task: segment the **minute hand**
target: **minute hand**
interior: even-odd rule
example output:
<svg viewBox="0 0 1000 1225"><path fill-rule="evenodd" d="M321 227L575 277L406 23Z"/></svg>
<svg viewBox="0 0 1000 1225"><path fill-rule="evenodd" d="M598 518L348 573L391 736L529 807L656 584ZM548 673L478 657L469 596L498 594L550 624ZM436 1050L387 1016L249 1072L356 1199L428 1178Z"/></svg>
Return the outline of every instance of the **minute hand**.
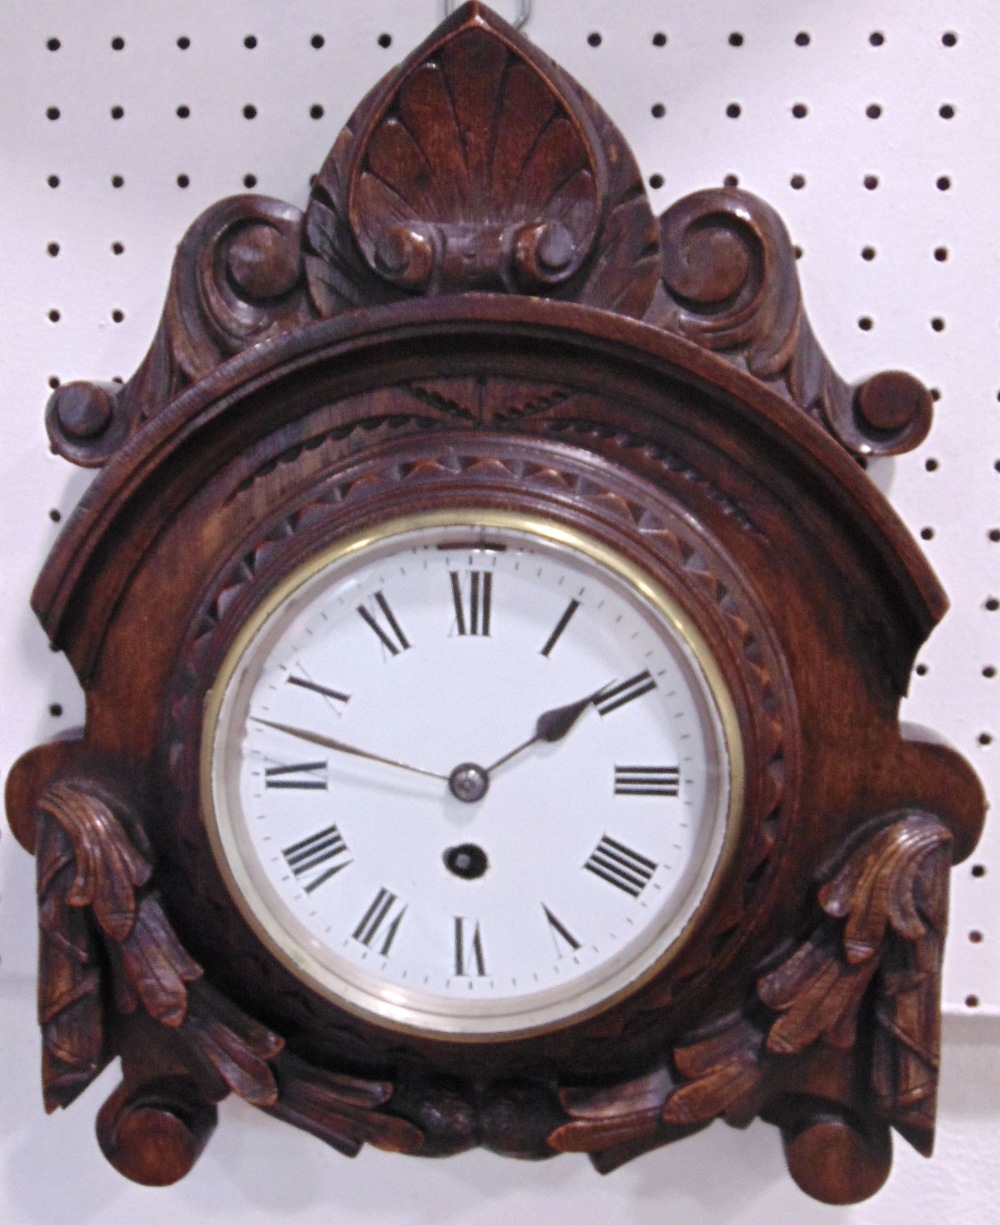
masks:
<svg viewBox="0 0 1000 1225"><path fill-rule="evenodd" d="M251 715L253 721L310 743L336 751L374 761L428 777L447 781L448 776L437 773L371 752L310 730L271 721Z"/></svg>
<svg viewBox="0 0 1000 1225"><path fill-rule="evenodd" d="M585 710L603 693L608 686L603 687L575 702L546 711L538 717L534 735L530 738L500 758L486 769L487 774L491 774L495 770L532 745L539 742L554 743L565 737Z"/></svg>

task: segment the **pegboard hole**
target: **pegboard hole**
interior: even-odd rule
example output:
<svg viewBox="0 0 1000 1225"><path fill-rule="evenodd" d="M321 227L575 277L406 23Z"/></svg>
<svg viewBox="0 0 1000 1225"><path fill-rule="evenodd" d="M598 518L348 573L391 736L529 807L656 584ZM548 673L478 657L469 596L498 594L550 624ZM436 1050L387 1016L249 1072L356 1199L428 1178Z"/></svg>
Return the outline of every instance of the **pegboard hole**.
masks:
<svg viewBox="0 0 1000 1225"><path fill-rule="evenodd" d="M792 105L791 112L795 118L800 119L806 117L808 113L808 107L803 103L799 102Z"/></svg>
<svg viewBox="0 0 1000 1225"><path fill-rule="evenodd" d="M865 246L861 252L861 258L864 260L869 262L875 259L877 253L875 248L871 246Z"/></svg>
<svg viewBox="0 0 1000 1225"><path fill-rule="evenodd" d="M936 186L939 191L949 191L952 185L952 179L948 176L940 176L936 181Z"/></svg>
<svg viewBox="0 0 1000 1225"><path fill-rule="evenodd" d="M945 320L941 317L933 317L930 321L930 325L933 331L940 333L945 330L946 324Z"/></svg>
<svg viewBox="0 0 1000 1225"><path fill-rule="evenodd" d="M120 323L124 321L125 315L122 309L116 308L112 310L111 315L113 322Z"/></svg>
<svg viewBox="0 0 1000 1225"><path fill-rule="evenodd" d="M871 103L866 108L866 116L870 119L879 119L884 111L881 105L876 103Z"/></svg>
<svg viewBox="0 0 1000 1225"><path fill-rule="evenodd" d="M54 242L50 242L47 247L47 252L50 257L54 257L58 256L60 249L59 243Z"/></svg>
<svg viewBox="0 0 1000 1225"><path fill-rule="evenodd" d="M668 40L666 34L662 32L658 32L653 35L652 40L653 45L657 47L662 47L666 45Z"/></svg>
<svg viewBox="0 0 1000 1225"><path fill-rule="evenodd" d="M112 120L121 120L124 116L125 112L123 106L117 105L111 108L110 113Z"/></svg>
<svg viewBox="0 0 1000 1225"><path fill-rule="evenodd" d="M114 36L111 41L111 48L116 51L120 51L124 49L125 45L125 41L123 37L119 36Z"/></svg>
<svg viewBox="0 0 1000 1225"><path fill-rule="evenodd" d="M929 389L932 401L936 402L940 401L941 397L941 393L939 389L935 387Z"/></svg>
<svg viewBox="0 0 1000 1225"><path fill-rule="evenodd" d="M122 175L114 175L111 180L112 188L119 189L123 187L125 181Z"/></svg>
<svg viewBox="0 0 1000 1225"><path fill-rule="evenodd" d="M793 255L796 260L801 260L804 254L804 252L801 246L795 245L793 248Z"/></svg>
<svg viewBox="0 0 1000 1225"><path fill-rule="evenodd" d="M188 175L184 174L181 174L177 176L176 182L178 187L185 189L189 187L190 183L190 179Z"/></svg>
<svg viewBox="0 0 1000 1225"><path fill-rule="evenodd" d="M186 119L190 117L190 108L186 105L181 105L177 107L176 112L177 117L181 119Z"/></svg>
<svg viewBox="0 0 1000 1225"><path fill-rule="evenodd" d="M51 376L48 380L48 385L51 389L55 390L59 387L61 382L58 376Z"/></svg>
<svg viewBox="0 0 1000 1225"><path fill-rule="evenodd" d="M870 331L874 326L874 322L872 318L868 316L863 316L858 319L857 324L862 331Z"/></svg>
<svg viewBox="0 0 1000 1225"><path fill-rule="evenodd" d="M325 44L325 39L323 35L317 33L312 36L310 40L310 45L315 49L321 49Z"/></svg>
<svg viewBox="0 0 1000 1225"><path fill-rule="evenodd" d="M923 663L916 664L915 671L916 675L922 677L927 675L928 671L928 666Z"/></svg>
<svg viewBox="0 0 1000 1225"><path fill-rule="evenodd" d="M648 180L649 186L656 191L664 186L664 176L658 173L653 173Z"/></svg>
<svg viewBox="0 0 1000 1225"><path fill-rule="evenodd" d="M984 603L984 607L987 611L994 612L1000 608L1000 600L994 597L989 597Z"/></svg>
<svg viewBox="0 0 1000 1225"><path fill-rule="evenodd" d="M64 712L62 705L58 703L52 703L49 707L49 715L55 718L63 717L62 716Z"/></svg>
<svg viewBox="0 0 1000 1225"><path fill-rule="evenodd" d="M734 174L727 174L723 180L723 185L728 188L735 188L739 186L739 178Z"/></svg>
<svg viewBox="0 0 1000 1225"><path fill-rule="evenodd" d="M256 118L258 112L256 106L249 104L243 107L243 114L245 119L252 120Z"/></svg>
<svg viewBox="0 0 1000 1225"><path fill-rule="evenodd" d="M874 31L869 36L869 43L874 47L881 47L885 42L885 37L883 33L879 31Z"/></svg>
<svg viewBox="0 0 1000 1225"><path fill-rule="evenodd" d="M315 104L310 107L310 117L315 120L323 119L324 109L322 105L318 104Z"/></svg>
<svg viewBox="0 0 1000 1225"><path fill-rule="evenodd" d="M666 108L664 104L660 103L655 103L651 108L651 114L653 118L659 119L664 117L666 113Z"/></svg>
<svg viewBox="0 0 1000 1225"><path fill-rule="evenodd" d="M989 747L993 742L993 735L987 732L982 732L977 738L979 744L983 747Z"/></svg>
<svg viewBox="0 0 1000 1225"><path fill-rule="evenodd" d="M925 470L928 472L934 472L938 470L939 466L939 461L935 458L928 458L925 462Z"/></svg>
<svg viewBox="0 0 1000 1225"><path fill-rule="evenodd" d="M979 879L985 877L987 872L986 866L982 864L973 864L970 870L973 877Z"/></svg>
<svg viewBox="0 0 1000 1225"><path fill-rule="evenodd" d="M987 679L994 679L997 674L996 666L988 665L982 668L982 676Z"/></svg>
<svg viewBox="0 0 1000 1225"><path fill-rule="evenodd" d="M942 119L949 120L955 117L956 111L955 107L950 104L944 104L939 109L939 114Z"/></svg>
<svg viewBox="0 0 1000 1225"><path fill-rule="evenodd" d="M389 48L392 43L392 37L389 33L385 33L380 34L377 40L379 46L384 49Z"/></svg>
<svg viewBox="0 0 1000 1225"><path fill-rule="evenodd" d="M877 189L879 185L879 179L877 176L869 174L864 177L863 184L866 190L872 191Z"/></svg>
<svg viewBox="0 0 1000 1225"><path fill-rule="evenodd" d="M923 540L928 541L934 538L935 532L933 528L928 526L921 529L920 535Z"/></svg>
<svg viewBox="0 0 1000 1225"><path fill-rule="evenodd" d="M55 523L59 523L62 518L61 512L57 509L53 508L48 511L50 520Z"/></svg>
<svg viewBox="0 0 1000 1225"><path fill-rule="evenodd" d="M46 44L47 48L51 53L59 50L61 46L61 41L57 38L49 38Z"/></svg>
<svg viewBox="0 0 1000 1225"><path fill-rule="evenodd" d="M939 262L944 262L948 260L949 256L948 248L942 246L934 249L934 259Z"/></svg>
<svg viewBox="0 0 1000 1225"><path fill-rule="evenodd" d="M112 253L116 255L120 255L124 253L125 249L123 244L118 241L114 241L111 246Z"/></svg>
<svg viewBox="0 0 1000 1225"><path fill-rule="evenodd" d="M256 187L258 181L256 176L253 174L246 174L243 179L243 184L245 188L250 189Z"/></svg>
<svg viewBox="0 0 1000 1225"><path fill-rule="evenodd" d="M979 997L973 994L971 994L965 997L965 1003L968 1008L973 1009L978 1007L980 1002Z"/></svg>
<svg viewBox="0 0 1000 1225"><path fill-rule="evenodd" d="M1000 529L994 528L989 531L988 536L991 542L997 543L1000 542Z"/></svg>
<svg viewBox="0 0 1000 1225"><path fill-rule="evenodd" d="M185 36L180 36L177 40L177 45L179 49L186 50L190 47L191 41L189 37Z"/></svg>
<svg viewBox="0 0 1000 1225"><path fill-rule="evenodd" d="M587 38L588 45L594 48L599 47L602 43L603 39L600 33L595 31L590 33Z"/></svg>
<svg viewBox="0 0 1000 1225"><path fill-rule="evenodd" d="M742 114L742 109L739 104L734 102L726 106L726 115L732 119L738 118Z"/></svg>
<svg viewBox="0 0 1000 1225"><path fill-rule="evenodd" d="M958 36L955 32L949 31L943 34L941 39L942 43L945 47L953 47L957 44Z"/></svg>
<svg viewBox="0 0 1000 1225"><path fill-rule="evenodd" d="M243 43L246 48L251 50L257 48L258 42L257 37L253 35L249 35L244 38Z"/></svg>
<svg viewBox="0 0 1000 1225"><path fill-rule="evenodd" d="M59 322L61 318L61 312L57 309L51 309L48 313L48 318L50 322L55 323Z"/></svg>
<svg viewBox="0 0 1000 1225"><path fill-rule="evenodd" d="M811 37L808 32L801 31L796 34L794 40L796 46L803 47L810 45L811 41Z"/></svg>
<svg viewBox="0 0 1000 1225"><path fill-rule="evenodd" d="M806 180L804 176L800 174L794 174L789 181L793 190L800 190L804 188L806 184Z"/></svg>
<svg viewBox="0 0 1000 1225"><path fill-rule="evenodd" d="M730 32L728 39L729 45L735 47L741 47L744 43L744 37L742 33L738 32Z"/></svg>
<svg viewBox="0 0 1000 1225"><path fill-rule="evenodd" d="M60 117L61 113L58 107L49 107L46 111L46 116L49 121L57 121Z"/></svg>
<svg viewBox="0 0 1000 1225"><path fill-rule="evenodd" d="M978 944L983 942L983 934L981 931L973 929L968 934L968 938L971 943Z"/></svg>
<svg viewBox="0 0 1000 1225"><path fill-rule="evenodd" d="M58 188L60 184L60 180L58 176L54 175L50 175L47 179L48 186L53 189Z"/></svg>

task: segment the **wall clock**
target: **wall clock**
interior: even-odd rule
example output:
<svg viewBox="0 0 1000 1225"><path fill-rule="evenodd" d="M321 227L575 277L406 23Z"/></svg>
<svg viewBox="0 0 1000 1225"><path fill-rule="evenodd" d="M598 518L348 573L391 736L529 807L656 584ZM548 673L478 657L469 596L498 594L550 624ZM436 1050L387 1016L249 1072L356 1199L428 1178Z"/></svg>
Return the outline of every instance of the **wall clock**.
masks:
<svg viewBox="0 0 1000 1225"><path fill-rule="evenodd" d="M54 644L66 651L88 695L85 732L32 750L11 772L6 803L13 831L38 861L45 1104L65 1107L116 1057L123 1081L98 1114L98 1138L111 1163L137 1182L171 1183L196 1161L229 1092L351 1154L367 1143L410 1154L447 1155L479 1144L522 1159L586 1151L601 1171L723 1119L738 1126L759 1115L779 1128L792 1175L814 1197L848 1203L876 1191L890 1169L890 1128L930 1152L938 1055L939 979L949 868L975 846L985 806L977 779L957 753L897 722L914 654L946 607L934 576L856 460L915 447L930 425L930 396L914 378L890 371L849 388L828 365L802 311L789 236L770 207L735 188L696 193L654 218L629 149L600 108L554 64L480 4L463 6L361 103L315 179L306 212L264 196L223 200L195 222L179 247L162 322L145 362L124 388L70 383L52 396L46 418L54 450L100 471L41 573L33 603Z"/></svg>

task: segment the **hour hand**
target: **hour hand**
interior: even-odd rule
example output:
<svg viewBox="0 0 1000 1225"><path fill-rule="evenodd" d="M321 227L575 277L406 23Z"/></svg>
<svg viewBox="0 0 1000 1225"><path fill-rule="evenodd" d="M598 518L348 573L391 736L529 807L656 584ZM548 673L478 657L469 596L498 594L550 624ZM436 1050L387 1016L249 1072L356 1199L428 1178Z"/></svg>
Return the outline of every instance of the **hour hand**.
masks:
<svg viewBox="0 0 1000 1225"><path fill-rule="evenodd" d="M448 776L434 772L362 749L339 740L310 730L272 721L255 716L250 716L254 722L292 736L304 741L332 750L374 761L428 777L447 781Z"/></svg>
<svg viewBox="0 0 1000 1225"><path fill-rule="evenodd" d="M488 767L487 773L490 773L532 745L539 742L556 743L566 736L583 713L605 690L608 686L603 687L574 702L543 712L537 719L534 735Z"/></svg>

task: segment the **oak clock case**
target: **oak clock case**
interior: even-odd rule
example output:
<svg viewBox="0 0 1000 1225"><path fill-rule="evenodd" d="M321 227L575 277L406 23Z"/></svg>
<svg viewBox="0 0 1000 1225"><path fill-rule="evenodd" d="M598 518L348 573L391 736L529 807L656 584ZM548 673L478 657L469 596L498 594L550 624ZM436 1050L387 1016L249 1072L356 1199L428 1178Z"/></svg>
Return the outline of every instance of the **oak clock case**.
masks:
<svg viewBox="0 0 1000 1225"><path fill-rule="evenodd" d="M434 1157L481 1145L521 1159L585 1151L601 1172L720 1120L742 1127L758 1115L779 1127L791 1175L810 1195L839 1204L865 1198L889 1175L892 1129L926 1154L932 1147L948 870L974 847L983 819L983 792L963 758L897 719L915 653L947 606L937 580L856 459L915 447L930 426L930 396L914 378L890 371L850 388L829 366L803 314L789 235L768 205L736 189L696 192L654 219L634 160L608 118L563 72L481 4L461 8L363 100L315 179L307 210L253 195L221 201L196 221L178 248L162 322L144 364L123 388L71 383L53 395L46 416L52 446L72 462L102 468L41 573L32 604L88 693L86 729L25 754L7 781L8 819L38 863L43 1084L47 1109L68 1105L117 1056L123 1081L98 1113L98 1142L122 1174L155 1185L182 1178L211 1136L218 1102L230 1092L352 1155L365 1144Z"/></svg>

